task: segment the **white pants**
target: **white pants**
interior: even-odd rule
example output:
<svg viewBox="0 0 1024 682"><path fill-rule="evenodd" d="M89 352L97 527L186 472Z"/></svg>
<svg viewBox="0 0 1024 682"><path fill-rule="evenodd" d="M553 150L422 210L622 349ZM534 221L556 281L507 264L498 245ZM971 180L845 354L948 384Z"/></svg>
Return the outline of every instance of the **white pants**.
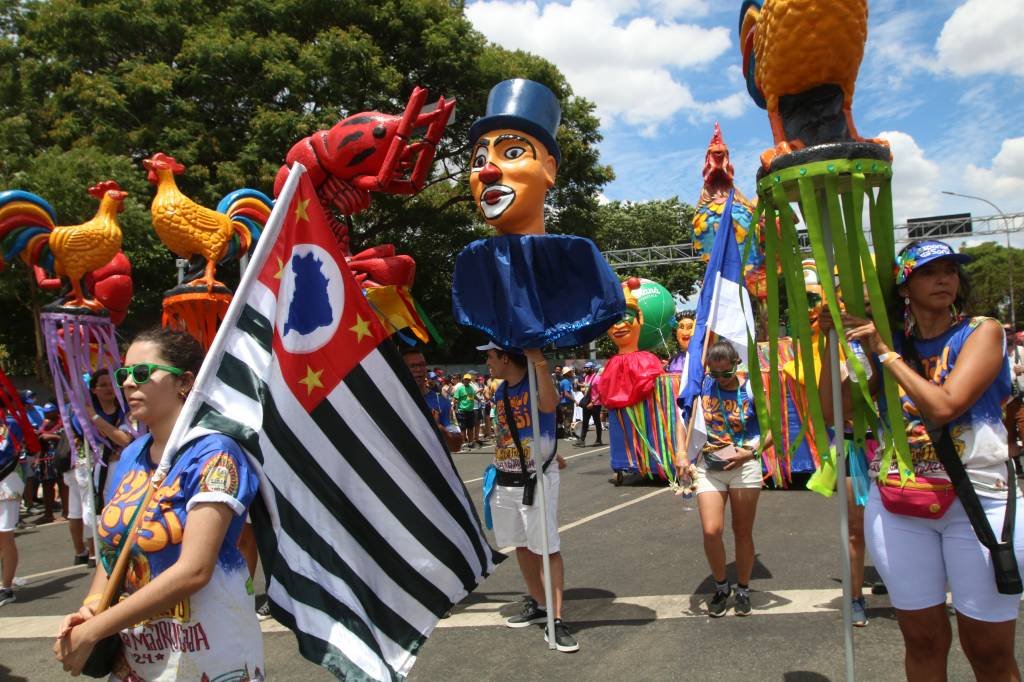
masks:
<svg viewBox="0 0 1024 682"><path fill-rule="evenodd" d="M535 554L542 554L543 528L539 491L535 491L533 506L522 505L523 487L496 486L491 505L496 544L500 547L525 547ZM560 552L557 515L560 476L557 467L557 462L553 462L545 475L546 488L547 532L549 553Z"/></svg>
<svg viewBox="0 0 1024 682"><path fill-rule="evenodd" d="M12 500L0 500L0 532L12 532L16 530L19 517L19 511L20 501L16 499Z"/></svg>
<svg viewBox="0 0 1024 682"><path fill-rule="evenodd" d="M883 507L877 485L873 485L865 509L864 526L867 549L888 590L893 607L902 610L919 610L945 603L947 582L952 593L953 606L959 613L976 620L990 622L1005 622L1017 619L1021 599L1020 595L1005 595L997 592L989 550L980 543L959 499L955 500L942 518L934 520L891 513ZM997 538L1001 538L1006 501L979 496L983 508ZM1024 574L1024 501L1019 496L1016 501L1014 548L1020 570Z"/></svg>
<svg viewBox="0 0 1024 682"><path fill-rule="evenodd" d="M90 492L90 483L88 473L84 466L79 466L63 474L63 478L68 490L68 510L67 519L72 520L82 520L84 525L84 537L91 538L93 533L93 524L94 510L88 503Z"/></svg>

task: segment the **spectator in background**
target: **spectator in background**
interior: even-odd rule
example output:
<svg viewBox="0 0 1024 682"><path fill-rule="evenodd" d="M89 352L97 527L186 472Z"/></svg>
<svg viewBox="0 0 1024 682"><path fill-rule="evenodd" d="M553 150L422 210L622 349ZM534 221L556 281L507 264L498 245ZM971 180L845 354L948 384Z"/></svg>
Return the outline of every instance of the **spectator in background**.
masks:
<svg viewBox="0 0 1024 682"><path fill-rule="evenodd" d="M440 388L437 375L433 372L428 373L425 357L417 347L407 347L402 349L402 356L431 413L435 426L444 439L451 453L457 453L461 448L463 440L462 435L458 428L453 428L451 421L451 403L441 395Z"/></svg>
<svg viewBox="0 0 1024 682"><path fill-rule="evenodd" d="M44 514L36 520L35 525L51 523L55 520L53 514L55 498L57 493L60 476L59 463L57 459L59 442L63 437L59 412L55 404L47 403L42 409L45 418L37 430L43 449L39 456L35 458L34 475L35 485L42 485Z"/></svg>
<svg viewBox="0 0 1024 682"><path fill-rule="evenodd" d="M602 406L598 385L600 376L596 370L596 364L588 360L584 365L584 375L580 382L583 395L580 404L583 413L580 438L574 445L578 447L585 447L585 442L591 419L593 420L596 433L596 439L595 446L603 446L601 414Z"/></svg>
<svg viewBox="0 0 1024 682"><path fill-rule="evenodd" d="M1006 339L1007 353L1007 361L1010 367L1011 389L1011 399L1004 408L1005 412L1004 424L1008 433L1009 455L1014 461L1018 475L1022 474L1020 458L1021 451L1019 441L1024 439L1024 412L1021 408L1024 400L1024 353L1018 344L1018 338L1013 328L1005 323L1003 327Z"/></svg>
<svg viewBox="0 0 1024 682"><path fill-rule="evenodd" d="M489 390L487 383L486 378L483 374L476 375L476 383L478 402L480 406L478 416L478 433L479 435L478 444L488 441L492 438L492 425L489 417L492 409L492 394Z"/></svg>
<svg viewBox="0 0 1024 682"><path fill-rule="evenodd" d="M558 394L559 398L558 411L558 424L561 431L558 437L570 438L573 437L571 427L573 408L575 404L574 391L574 385L575 371L573 367L569 366L565 366L562 370L560 381L558 383Z"/></svg>
<svg viewBox="0 0 1024 682"><path fill-rule="evenodd" d="M21 463L24 482L23 504L25 515L31 514L38 497L39 481L37 474L35 458L22 457ZM42 425L44 418L42 409L36 405L34 392L30 390L21 391L20 397L25 407L27 417L31 426L37 430Z"/></svg>
<svg viewBox="0 0 1024 682"><path fill-rule="evenodd" d="M471 450L474 446L476 427L476 390L472 383L473 375L467 372L462 378L462 382L456 386L452 393L452 399L455 404L458 421L466 448Z"/></svg>
<svg viewBox="0 0 1024 682"><path fill-rule="evenodd" d="M0 424L0 607L15 600L13 583L18 562L18 554L14 535L19 519L18 502L22 495L24 483L17 470L22 448L22 432L16 421L12 416L4 414Z"/></svg>

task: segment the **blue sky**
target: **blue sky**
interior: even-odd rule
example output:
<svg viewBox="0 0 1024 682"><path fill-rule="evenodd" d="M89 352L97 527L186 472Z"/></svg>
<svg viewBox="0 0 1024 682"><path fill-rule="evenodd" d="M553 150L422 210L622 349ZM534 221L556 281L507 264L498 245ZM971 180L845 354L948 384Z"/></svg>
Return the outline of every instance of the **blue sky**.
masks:
<svg viewBox="0 0 1024 682"><path fill-rule="evenodd" d="M603 191L608 199L639 201L677 196L692 204L699 195L704 152L717 119L730 146L738 185L748 196L754 194L754 176L760 152L773 145L766 114L748 98L741 75L737 31L740 0L478 0L467 3L467 16L488 39L507 48L527 50L549 59L564 72L575 92L597 103L603 127L602 162L612 165L618 178ZM1024 0L874 0L870 2L869 38L854 100L854 119L865 137L885 133L895 153L895 220L954 212L994 213L982 203L940 195L942 189L983 196L1007 212L1024 211L1024 39Z"/></svg>

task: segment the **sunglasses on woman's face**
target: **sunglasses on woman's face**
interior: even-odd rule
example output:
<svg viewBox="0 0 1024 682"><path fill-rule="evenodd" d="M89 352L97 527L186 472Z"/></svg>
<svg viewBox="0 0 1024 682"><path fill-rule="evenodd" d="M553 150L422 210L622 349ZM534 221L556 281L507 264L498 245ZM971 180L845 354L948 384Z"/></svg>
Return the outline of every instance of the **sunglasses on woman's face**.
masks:
<svg viewBox="0 0 1024 682"><path fill-rule="evenodd" d="M115 370L114 375L114 379L118 386L122 386L130 375L136 385L142 385L151 380L154 370L164 370L176 376L182 375L184 370L174 367L152 363L138 363L138 364L122 367Z"/></svg>
<svg viewBox="0 0 1024 682"><path fill-rule="evenodd" d="M735 368L728 370L717 371L713 370L709 370L708 374L713 378L730 378L736 375L738 369Z"/></svg>

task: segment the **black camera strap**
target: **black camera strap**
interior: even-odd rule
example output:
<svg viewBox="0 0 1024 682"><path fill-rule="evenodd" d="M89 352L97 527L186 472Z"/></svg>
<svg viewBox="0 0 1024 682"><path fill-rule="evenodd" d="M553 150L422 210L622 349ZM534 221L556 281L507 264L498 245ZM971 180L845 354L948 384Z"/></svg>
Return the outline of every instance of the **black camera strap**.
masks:
<svg viewBox="0 0 1024 682"><path fill-rule="evenodd" d="M522 444L509 396L508 381L497 390L502 390L502 403L507 427L516 447L521 469L521 479L524 490L524 504L532 504L532 491L527 491L535 482L535 474L531 476L528 471L524 448ZM542 464L541 471L545 473L554 457L554 453L551 458ZM534 451L539 444L534 444Z"/></svg>
<svg viewBox="0 0 1024 682"><path fill-rule="evenodd" d="M954 446L948 425L943 425L938 441L934 443L938 459L946 471L978 539L991 553L998 591L1003 594L1021 594L1024 590L1013 547L1017 491L1015 471L1011 462L1007 459L1007 503L1002 530L1001 541L997 540L973 485ZM909 366L927 380L913 338L907 338L905 345L903 357Z"/></svg>

